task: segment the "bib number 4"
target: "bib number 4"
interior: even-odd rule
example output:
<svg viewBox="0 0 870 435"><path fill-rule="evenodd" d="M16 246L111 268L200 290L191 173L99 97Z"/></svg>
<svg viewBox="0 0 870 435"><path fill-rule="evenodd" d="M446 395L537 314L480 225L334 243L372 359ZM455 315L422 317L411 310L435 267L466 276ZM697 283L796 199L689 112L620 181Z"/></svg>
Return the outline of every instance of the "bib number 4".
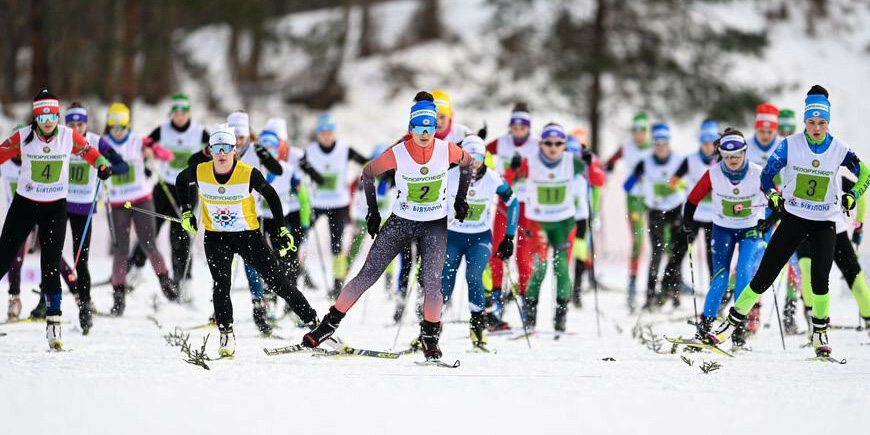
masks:
<svg viewBox="0 0 870 435"><path fill-rule="evenodd" d="M63 161L33 161L31 164L32 173L31 171L33 181L41 183L55 183L59 181L61 171L63 163Z"/></svg>

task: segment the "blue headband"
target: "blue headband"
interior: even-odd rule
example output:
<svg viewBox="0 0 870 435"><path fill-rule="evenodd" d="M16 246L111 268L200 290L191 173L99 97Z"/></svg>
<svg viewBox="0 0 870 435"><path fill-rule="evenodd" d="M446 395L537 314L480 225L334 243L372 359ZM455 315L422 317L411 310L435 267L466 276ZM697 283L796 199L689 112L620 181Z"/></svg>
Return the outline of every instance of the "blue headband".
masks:
<svg viewBox="0 0 870 435"><path fill-rule="evenodd" d="M824 119L830 123L830 108L831 106L829 100L823 94L812 94L806 96L805 102L804 121L805 121L813 117L819 117Z"/></svg>
<svg viewBox="0 0 870 435"><path fill-rule="evenodd" d="M435 104L431 101L420 101L411 106L410 114L409 129L411 129L415 126L437 126L437 109Z"/></svg>
<svg viewBox="0 0 870 435"><path fill-rule="evenodd" d="M315 131L318 133L325 131L335 131L336 127L335 123L331 116L327 114L324 114L319 117L317 122L317 126Z"/></svg>
<svg viewBox="0 0 870 435"><path fill-rule="evenodd" d="M670 133L670 129L668 125L664 123L657 123L652 126L651 130L652 134L652 140L669 140L671 136Z"/></svg>
<svg viewBox="0 0 870 435"><path fill-rule="evenodd" d="M518 124L520 125L531 126L531 117L530 113L526 111L519 110L511 112L511 117L509 125L513 125Z"/></svg>
<svg viewBox="0 0 870 435"><path fill-rule="evenodd" d="M567 135L561 125L555 124L548 124L544 129L541 135L541 139L546 139L554 137L557 137L561 139L567 139Z"/></svg>
<svg viewBox="0 0 870 435"><path fill-rule="evenodd" d="M65 123L78 122L87 123L88 121L87 112L85 108L79 107L75 107L67 110L65 117Z"/></svg>

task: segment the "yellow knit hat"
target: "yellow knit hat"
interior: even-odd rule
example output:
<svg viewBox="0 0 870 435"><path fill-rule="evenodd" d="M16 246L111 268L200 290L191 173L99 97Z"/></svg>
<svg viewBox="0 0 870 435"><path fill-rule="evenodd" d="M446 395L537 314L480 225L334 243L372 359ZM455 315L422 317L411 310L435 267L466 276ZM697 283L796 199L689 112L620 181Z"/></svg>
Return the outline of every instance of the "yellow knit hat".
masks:
<svg viewBox="0 0 870 435"><path fill-rule="evenodd" d="M432 95L439 114L444 114L451 117L453 116L453 111L449 95L443 90L439 90L432 91Z"/></svg>
<svg viewBox="0 0 870 435"><path fill-rule="evenodd" d="M114 103L108 108L107 121L107 125L110 127L118 126L127 127L130 125L130 110L124 103Z"/></svg>

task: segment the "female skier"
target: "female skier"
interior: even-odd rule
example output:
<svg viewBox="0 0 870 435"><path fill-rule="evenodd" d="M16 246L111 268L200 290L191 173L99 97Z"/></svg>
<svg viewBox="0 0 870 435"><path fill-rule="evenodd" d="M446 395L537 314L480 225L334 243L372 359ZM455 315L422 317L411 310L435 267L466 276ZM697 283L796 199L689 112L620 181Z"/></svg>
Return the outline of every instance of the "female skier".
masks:
<svg viewBox="0 0 870 435"><path fill-rule="evenodd" d="M579 222L585 225L588 216L587 185L584 178L585 163L577 157L566 151L567 136L561 124L550 123L543 127L538 152L524 159L515 175L509 173L508 177L514 176L523 177L526 183L526 205L524 209L525 217L535 223L545 235L547 242L553 249L554 271L557 284L554 328L558 333L566 330L566 318L569 300L572 294L572 287L569 271L568 253L573 244L575 229ZM547 261L546 253L534 259L534 270L525 296L526 324L531 328L535 328L540 288L546 273ZM574 221L581 206L586 214L581 216L581 221Z"/></svg>
<svg viewBox="0 0 870 435"><path fill-rule="evenodd" d="M213 160L184 170L179 174L176 184L182 209L182 226L190 233L196 233L197 221L193 214L193 198L198 195L203 207L202 216L205 229L204 246L207 260L213 280L213 300L216 322L220 332L219 356L232 357L235 351L235 338L233 330L233 311L230 294L232 263L234 255L238 254L259 273L270 287L290 305L303 322L312 327L316 322L316 314L305 298L289 280L260 232L253 191L258 192L267 202L279 229L276 239L276 252L282 257L294 254L295 247L293 238L283 221L283 206L278 195L259 170L239 160L235 151L237 142L233 130L225 124L218 127L210 136L209 147Z"/></svg>
<svg viewBox="0 0 870 435"><path fill-rule="evenodd" d="M762 188L768 192L768 207L774 210L784 209L782 220L772 236L756 273L729 312L728 318L707 335L712 344L720 344L733 334L737 325L743 321L763 292L769 287L802 240L808 238L813 247L810 277L812 288L812 343L817 356L828 357L832 350L828 340L827 331L830 299L828 291L828 281L836 244L835 222L841 209L849 211L855 208L857 198L863 195L870 184L870 171L848 146L828 133L831 107L826 89L815 84L806 95L804 115L805 131L785 138L770 157L762 175ZM849 191L840 195L840 179L836 172L842 165L858 177L856 185ZM774 189L774 177L782 171L782 194Z"/></svg>
<svg viewBox="0 0 870 435"><path fill-rule="evenodd" d="M367 220L368 232L375 239L362 269L341 291L336 301L318 327L303 337L302 345L316 347L334 333L345 314L368 288L373 285L406 243L417 240L422 256L421 274L424 283L425 295L420 339L425 357L429 361L440 360L442 353L438 345L441 328L440 320L443 303L441 287L441 276L446 254L447 224L447 176L449 165L456 163L461 167L456 197L453 205L456 219L464 222L468 212L466 197L471 177L472 158L455 144L434 138L436 123L436 107L431 94L422 92L417 95L416 102L411 108L408 128L411 138L392 147L365 167L362 176L369 209ZM398 194L391 215L382 229L374 183L375 177L394 169Z"/></svg>
<svg viewBox="0 0 870 435"><path fill-rule="evenodd" d="M96 168L99 177L105 181L112 173L107 160L77 132L59 123L59 100L45 89L34 98L32 108L33 120L30 125L19 130L0 144L0 163L19 156L22 162L15 194L0 235L0 278L7 273L25 239L36 224L39 228L38 236L41 247L41 289L46 301L46 335L50 349L61 349L63 344L60 323L62 297L58 272L66 230L66 200L69 190L70 155L75 154L81 156L92 166Z"/></svg>
<svg viewBox="0 0 870 435"><path fill-rule="evenodd" d="M484 164L486 150L482 139L475 135L463 139L462 149L472 157L474 173L468 192L467 200L470 211L463 222L451 219L448 225L447 255L442 274L442 289L445 305L452 294L458 269L464 255L466 263L466 279L468 286L468 295L471 314L470 333L473 347L485 349L487 341L484 333L485 325L484 313L485 305L485 292L483 282L483 274L492 252L492 235L490 224L494 210L494 200L498 197L507 208L507 223L504 236L498 246L495 257L502 261L507 260L513 253L514 246L513 242L516 231L518 219L519 205L506 181L494 171L488 169ZM460 175L460 168L456 167L449 170L447 179L448 191L448 201L455 198Z"/></svg>
<svg viewBox="0 0 870 435"><path fill-rule="evenodd" d="M692 190L684 207L684 216L681 232L684 236L697 232L698 221L695 217L705 198L710 198L712 220L712 249L713 269L711 285L705 300L703 313L697 328L698 338L705 338L717 314L730 278L730 266L735 248L739 245L737 268L735 301L758 266L764 243L763 234L775 217L765 221L763 209L766 200L761 189L761 167L749 162L746 157L747 143L741 132L728 128L716 142L722 161L706 170ZM745 325L741 324L731 338L735 346L742 347L745 343Z"/></svg>
<svg viewBox="0 0 870 435"><path fill-rule="evenodd" d="M131 114L129 109L124 103L113 103L108 110L106 132L101 139L128 164L129 170L124 173L114 174L109 182L109 199L112 209L112 218L116 234L116 244L113 248L112 284L114 291L111 313L116 316L122 316L126 305L126 283L131 226L135 226L139 244L146 253L159 280L162 292L169 300L174 301L178 299L175 285L171 280L163 258L156 246L155 221L154 216L136 212L123 206L127 202L135 204L137 208L154 211L154 204L151 193L148 188L144 169L146 159L155 159L167 161L173 160L173 154L150 139L130 131Z"/></svg>

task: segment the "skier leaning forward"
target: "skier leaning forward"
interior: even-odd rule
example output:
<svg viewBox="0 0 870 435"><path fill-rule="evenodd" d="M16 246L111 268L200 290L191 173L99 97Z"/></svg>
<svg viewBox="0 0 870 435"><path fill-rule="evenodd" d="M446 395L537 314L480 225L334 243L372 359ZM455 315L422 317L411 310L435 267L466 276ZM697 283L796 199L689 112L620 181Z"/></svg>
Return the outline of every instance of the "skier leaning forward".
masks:
<svg viewBox="0 0 870 435"><path fill-rule="evenodd" d="M454 144L435 138L436 108L431 95L422 91L411 108L409 127L410 139L393 146L364 168L362 179L369 209L367 219L368 231L375 239L360 273L344 286L335 303L318 327L304 336L302 342L303 346L316 347L333 334L346 313L369 287L373 285L406 243L416 240L421 250L423 286L425 290L423 319L420 339L427 361L439 361L442 353L438 345L441 324L440 320L443 303L441 290L442 268L445 262L447 234L447 175L450 164L458 164L461 169L454 208L456 217L462 223L468 212L466 197L472 174L472 157ZM394 169L398 194L392 213L382 229L374 184L375 176Z"/></svg>
<svg viewBox="0 0 870 435"><path fill-rule="evenodd" d="M182 226L190 233L196 233L196 219L193 214L193 199L197 194L203 206L202 216L205 228L204 249L213 281L213 300L215 317L220 333L219 355L223 357L234 356L235 340L233 329L233 311L230 295L232 263L235 254L239 254L246 263L251 265L270 287L289 304L304 323L310 327L316 325L316 313L295 285L289 281L259 229L259 223L252 191L256 190L267 202L277 221L284 215L280 197L258 169L238 160L235 149L236 139L232 130L225 124L220 126L210 135L209 148L213 160L186 169L179 174L176 184L182 210ZM292 235L282 221L279 232L280 246L276 246L279 256L292 255L296 249Z"/></svg>
<svg viewBox="0 0 870 435"><path fill-rule="evenodd" d="M870 170L859 159L849 146L828 134L830 106L827 90L815 84L807 94L804 113L805 131L784 138L768 161L762 176L762 188L768 190L768 206L773 209L784 208L782 221L771 238L756 274L730 310L728 318L707 336L714 345L723 342L734 332L735 328L746 316L764 291L772 284L778 273L805 237L813 245L811 270L813 323L812 342L817 356L828 357L832 350L828 343L827 331L830 300L828 289L828 280L833 261L836 241L835 223L841 207L848 212L855 208L857 198L864 194L870 182ZM840 179L836 171L843 165L857 176L858 180L853 189L839 197ZM782 170L783 194L774 191L772 178Z"/></svg>

